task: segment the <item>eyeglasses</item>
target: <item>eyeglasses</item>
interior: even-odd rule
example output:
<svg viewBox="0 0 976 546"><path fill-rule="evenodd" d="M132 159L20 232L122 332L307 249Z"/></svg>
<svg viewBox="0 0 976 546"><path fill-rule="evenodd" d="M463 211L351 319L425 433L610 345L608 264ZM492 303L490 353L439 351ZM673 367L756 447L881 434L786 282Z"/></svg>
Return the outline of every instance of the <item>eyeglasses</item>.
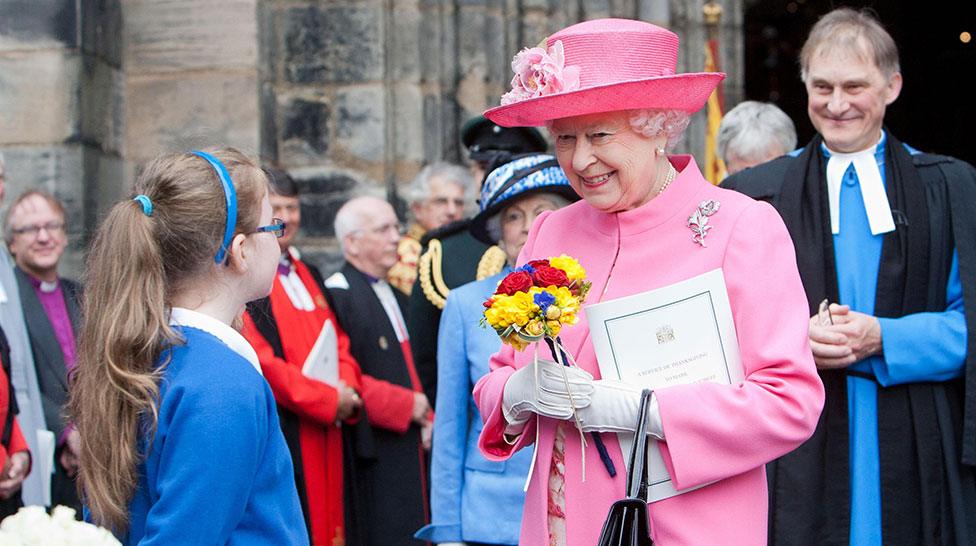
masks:
<svg viewBox="0 0 976 546"><path fill-rule="evenodd" d="M17 228L13 228L11 231L16 235L28 235L36 238L42 229L46 231L50 234L60 232L64 229L66 223L62 222L53 221L42 224L33 224Z"/></svg>
<svg viewBox="0 0 976 546"><path fill-rule="evenodd" d="M465 205L465 200L458 198L455 199L446 197L436 197L429 200L430 204L436 207L446 207L453 204L456 208L463 209Z"/></svg>
<svg viewBox="0 0 976 546"><path fill-rule="evenodd" d="M286 224L281 218L272 218L272 224L264 226L257 227L253 233L262 233L269 232L274 234L277 238L281 238L283 236Z"/></svg>
<svg viewBox="0 0 976 546"><path fill-rule="evenodd" d="M351 233L366 233L378 236L381 236L394 230L398 235L402 235L406 233L405 227L399 222L389 223L370 229L357 229L352 231Z"/></svg>

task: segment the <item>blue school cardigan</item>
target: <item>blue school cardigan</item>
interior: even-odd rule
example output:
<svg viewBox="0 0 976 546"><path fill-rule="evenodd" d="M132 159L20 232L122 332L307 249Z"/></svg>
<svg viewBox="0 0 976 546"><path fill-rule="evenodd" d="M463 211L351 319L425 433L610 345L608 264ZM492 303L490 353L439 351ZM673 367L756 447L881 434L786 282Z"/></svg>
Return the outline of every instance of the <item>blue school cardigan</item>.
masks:
<svg viewBox="0 0 976 546"><path fill-rule="evenodd" d="M161 383L158 425L151 443L144 441L145 461L138 466L139 484L130 506L130 527L123 544L144 546L153 545L309 545L309 541L295 487L291 458L280 429L274 398L265 380L249 361L209 333L193 327L178 327L187 342L168 351L171 359L166 366Z"/></svg>

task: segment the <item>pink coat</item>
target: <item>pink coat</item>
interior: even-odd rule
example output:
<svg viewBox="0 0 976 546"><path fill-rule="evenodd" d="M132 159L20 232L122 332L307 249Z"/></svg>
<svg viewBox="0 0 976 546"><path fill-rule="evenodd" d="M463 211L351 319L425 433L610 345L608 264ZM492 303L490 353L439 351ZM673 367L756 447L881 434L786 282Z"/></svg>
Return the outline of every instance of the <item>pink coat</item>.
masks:
<svg viewBox="0 0 976 546"><path fill-rule="evenodd" d="M649 505L652 539L660 545L766 544L768 498L764 464L796 448L812 434L823 406L824 390L815 368L807 336L807 302L796 267L794 247L782 221L772 206L708 184L689 155L670 158L680 173L663 194L637 209L614 214L600 213L583 201L540 217L533 226L518 262L565 253L579 259L593 285L588 303L596 303L610 281L604 300L625 296L671 284L720 267L724 272L745 370L745 381L739 385L694 384L656 390L666 440L660 451L678 490L716 481L712 485ZM602 435L618 470L617 478L610 478L590 441L586 453L586 483L582 483L579 436L568 422L565 455L567 532L568 545L593 546L612 502L625 496L624 460L615 434ZM535 418L513 447L503 440L502 392L508 377L531 360L532 349L517 354L507 345L490 360L491 372L478 382L473 395L485 421L479 445L488 459L501 460L534 442ZM557 420L540 417L540 447L525 503L520 545L547 545L547 481ZM580 366L599 379L600 375L584 315L577 325L564 329L561 338ZM711 217L705 248L693 242L687 219L701 201L711 199L721 202L720 210ZM608 278L618 243L620 248L612 278Z"/></svg>

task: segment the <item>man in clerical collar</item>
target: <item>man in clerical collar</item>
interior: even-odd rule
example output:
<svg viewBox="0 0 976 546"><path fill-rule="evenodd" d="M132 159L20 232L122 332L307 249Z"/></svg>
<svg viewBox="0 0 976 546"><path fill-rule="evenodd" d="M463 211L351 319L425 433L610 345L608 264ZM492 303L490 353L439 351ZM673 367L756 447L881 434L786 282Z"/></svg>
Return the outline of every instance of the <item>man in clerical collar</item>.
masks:
<svg viewBox="0 0 976 546"><path fill-rule="evenodd" d="M878 21L869 14L842 7L825 15L813 28L801 52L801 75L808 93L808 115L819 134L803 149L730 177L724 185L772 203L782 215L792 235L810 308L809 341L826 389L826 405L817 431L807 443L770 466L770 544L976 544L976 485L973 466L976 462L976 333L967 317L976 314L976 223L969 207L976 201L976 176L971 165L948 157L922 153L902 143L883 126L886 108L897 99L903 84L895 43ZM954 85L946 73L946 81L926 85Z"/></svg>
<svg viewBox="0 0 976 546"><path fill-rule="evenodd" d="M427 523L425 450L430 448L433 413L414 366L403 308L407 298L384 280L397 258L396 249L402 228L391 205L385 200L374 197L358 197L347 202L339 209L334 220L335 236L339 240L346 262L341 269L325 280L326 295L340 325L348 335L350 354L360 364L363 408L367 419L354 429L356 437L348 441L354 452L346 461L346 475L353 476L346 501L351 513L346 539L349 544L394 546L416 544L412 534Z"/></svg>
<svg viewBox="0 0 976 546"><path fill-rule="evenodd" d="M79 432L63 418L67 397L68 373L76 363L76 339L80 326L81 289L77 284L58 275L58 265L67 245L65 207L55 196L41 190L30 190L20 195L11 205L4 224L6 245L14 259L22 306L33 355L43 410L48 429L54 433L56 443L55 460L51 486L51 505L63 504L81 510L75 484L79 454Z"/></svg>

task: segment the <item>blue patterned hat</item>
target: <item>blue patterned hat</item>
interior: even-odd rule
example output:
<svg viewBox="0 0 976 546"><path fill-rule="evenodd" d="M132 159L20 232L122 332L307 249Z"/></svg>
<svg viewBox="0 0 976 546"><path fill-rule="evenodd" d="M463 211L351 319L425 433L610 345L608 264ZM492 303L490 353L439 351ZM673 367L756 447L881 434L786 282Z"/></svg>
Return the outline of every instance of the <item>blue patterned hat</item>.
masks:
<svg viewBox="0 0 976 546"><path fill-rule="evenodd" d="M480 200L481 212L472 219L470 230L473 236L489 245L498 242L488 233L487 226L489 219L499 212L513 200L533 193L546 192L557 194L573 202L579 199L554 156L546 154L528 154L514 157L508 162L499 166L490 172L483 183Z"/></svg>

